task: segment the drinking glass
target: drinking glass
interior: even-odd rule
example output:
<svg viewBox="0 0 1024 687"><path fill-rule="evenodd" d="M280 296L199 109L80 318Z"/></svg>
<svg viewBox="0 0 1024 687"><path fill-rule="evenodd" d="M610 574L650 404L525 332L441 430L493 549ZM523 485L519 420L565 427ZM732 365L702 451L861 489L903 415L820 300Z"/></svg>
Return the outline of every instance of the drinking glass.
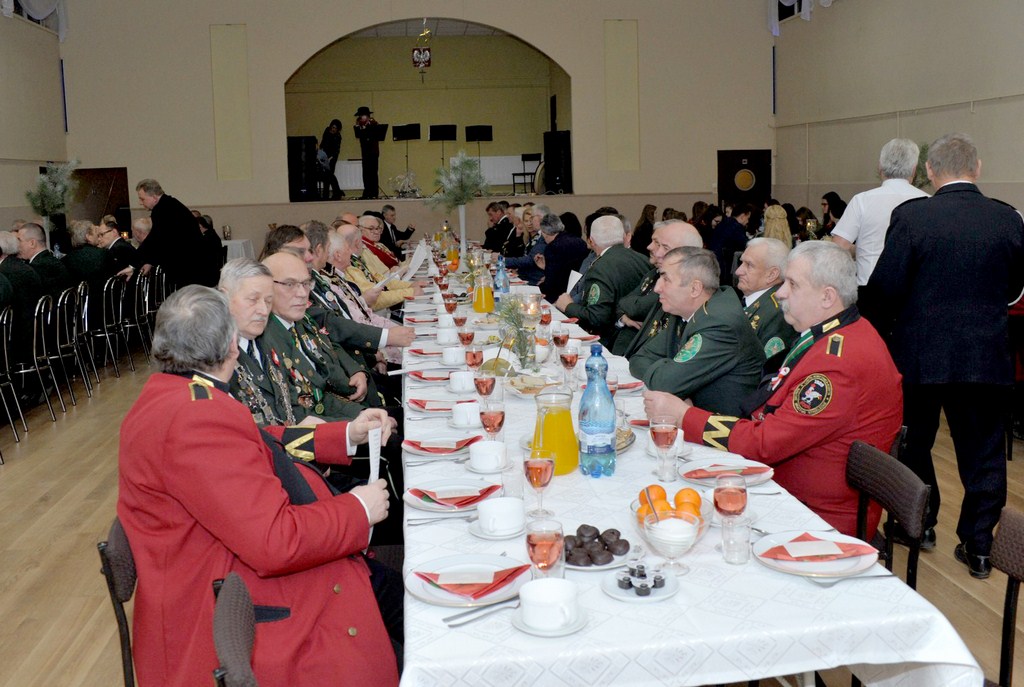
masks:
<svg viewBox="0 0 1024 687"><path fill-rule="evenodd" d="M741 516L745 511L747 504L747 492L745 479L742 475L730 474L723 474L716 477L713 497L716 510L722 518Z"/></svg>
<svg viewBox="0 0 1024 687"><path fill-rule="evenodd" d="M482 397L490 397L495 390L497 380L494 374L490 372L483 372L476 370L474 378L474 384L478 394Z"/></svg>
<svg viewBox="0 0 1024 687"><path fill-rule="evenodd" d="M528 554L533 566L532 571L534 579L549 577L562 577L564 573L564 538L561 523L554 520L541 519L528 522L526 538Z"/></svg>
<svg viewBox="0 0 1024 687"><path fill-rule="evenodd" d="M552 320L551 310L549 305L542 305L540 311L540 325L550 325Z"/></svg>
<svg viewBox="0 0 1024 687"><path fill-rule="evenodd" d="M483 347L476 345L466 347L465 357L467 366L474 371L479 369L483 362Z"/></svg>
<svg viewBox="0 0 1024 687"><path fill-rule="evenodd" d="M571 342L566 344L563 348L559 349L559 359L564 369L564 384L571 387L572 383L572 371L574 370L579 358L579 349L575 342Z"/></svg>
<svg viewBox="0 0 1024 687"><path fill-rule="evenodd" d="M480 405L480 416L481 422L490 440L496 440L503 426L505 418L505 406L503 401L484 399Z"/></svg>
<svg viewBox="0 0 1024 687"><path fill-rule="evenodd" d="M463 322L463 326L459 326L458 331L458 336L460 343L464 346L469 346L473 341L475 337L475 331L469 328L465 327Z"/></svg>
<svg viewBox="0 0 1024 687"><path fill-rule="evenodd" d="M654 472L660 482L672 482L678 479L675 464L675 444L679 429L672 417L668 416L655 416L650 418L650 431L651 439L657 450L659 458L658 465Z"/></svg>
<svg viewBox="0 0 1024 687"><path fill-rule="evenodd" d="M569 331L564 325L556 324L551 328L552 340L555 346L560 349L565 347L569 340Z"/></svg>
<svg viewBox="0 0 1024 687"><path fill-rule="evenodd" d="M468 318L468 316L464 309L458 309L457 313L453 313L453 320L456 327L461 328L465 326Z"/></svg>
<svg viewBox="0 0 1024 687"><path fill-rule="evenodd" d="M543 492L550 482L554 473L554 455L549 451L535 449L524 457L523 468L527 481L537 494L537 507L527 513L530 517L539 518L546 518L554 515L552 511L543 508Z"/></svg>

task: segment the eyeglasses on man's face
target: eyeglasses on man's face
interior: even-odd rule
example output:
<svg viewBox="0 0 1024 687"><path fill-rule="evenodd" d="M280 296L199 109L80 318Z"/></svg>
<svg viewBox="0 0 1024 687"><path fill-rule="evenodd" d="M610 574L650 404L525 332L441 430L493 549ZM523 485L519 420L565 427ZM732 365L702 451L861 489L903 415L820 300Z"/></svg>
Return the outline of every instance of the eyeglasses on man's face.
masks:
<svg viewBox="0 0 1024 687"><path fill-rule="evenodd" d="M311 279L300 281L290 279L288 280L272 280L275 284L279 285L289 291L294 291L298 288L305 291L310 291L314 281Z"/></svg>

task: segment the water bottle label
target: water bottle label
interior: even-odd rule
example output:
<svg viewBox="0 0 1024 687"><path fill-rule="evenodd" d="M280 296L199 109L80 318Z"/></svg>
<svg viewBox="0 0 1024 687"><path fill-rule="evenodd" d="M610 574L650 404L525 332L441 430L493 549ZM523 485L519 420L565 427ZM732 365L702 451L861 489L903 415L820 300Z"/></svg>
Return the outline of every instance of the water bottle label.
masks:
<svg viewBox="0 0 1024 687"><path fill-rule="evenodd" d="M585 433L581 432L579 442L581 451L588 453L600 453L614 450L615 441L615 437L614 433Z"/></svg>

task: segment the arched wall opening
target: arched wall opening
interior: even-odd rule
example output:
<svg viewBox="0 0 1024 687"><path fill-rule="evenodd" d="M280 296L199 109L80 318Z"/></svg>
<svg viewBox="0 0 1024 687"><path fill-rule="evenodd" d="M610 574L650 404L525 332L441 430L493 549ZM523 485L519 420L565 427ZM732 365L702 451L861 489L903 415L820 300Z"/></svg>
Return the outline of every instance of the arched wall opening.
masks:
<svg viewBox="0 0 1024 687"><path fill-rule="evenodd" d="M433 18L424 23L430 30L431 65L421 72L412 63L412 49L422 42L418 37L424 26L423 18L384 23L343 36L324 47L295 70L284 84L286 127L288 137L311 136L319 140L327 124L335 118L342 122L342 143L338 176L348 194L361 189L352 176L358 167L359 145L352 132L357 108L368 105L377 121L392 126L380 147L380 182L384 192L393 196L398 176L411 171L424 196L434 192L435 170L462 149L470 156L482 156L495 193L512 192L511 171L522 171L521 154L543 152L543 132L550 130L553 104L559 130L571 130L571 77L560 65L524 40L495 27L459 20ZM456 124L456 140L444 143L429 140L430 125ZM406 142L393 141L394 126L420 123L421 139ZM466 126L491 125L494 140L488 142L466 142ZM527 172L537 163L527 163Z"/></svg>

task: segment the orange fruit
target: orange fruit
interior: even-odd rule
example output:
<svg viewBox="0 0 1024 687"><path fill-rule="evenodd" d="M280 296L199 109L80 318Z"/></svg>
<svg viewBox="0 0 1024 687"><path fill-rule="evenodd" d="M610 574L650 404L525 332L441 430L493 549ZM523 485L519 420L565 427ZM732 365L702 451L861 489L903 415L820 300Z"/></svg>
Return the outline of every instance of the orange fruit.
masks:
<svg viewBox="0 0 1024 687"><path fill-rule="evenodd" d="M695 489L689 488L684 488L676 493L674 499L674 503L677 508L681 508L682 504L689 503L695 505L699 511L702 500L700 494Z"/></svg>
<svg viewBox="0 0 1024 687"><path fill-rule="evenodd" d="M689 502L685 502L677 505L677 509L679 512L683 512L691 514L694 516L699 518L701 515L700 506Z"/></svg>
<svg viewBox="0 0 1024 687"><path fill-rule="evenodd" d="M641 526L643 525L645 520L646 516L651 514L653 510L647 503L640 505L636 512L637 519Z"/></svg>
<svg viewBox="0 0 1024 687"><path fill-rule="evenodd" d="M658 513L665 512L669 512L673 510L672 504L665 499L656 499L652 504L653 511Z"/></svg>
<svg viewBox="0 0 1024 687"><path fill-rule="evenodd" d="M640 492L639 497L641 504L650 504L658 500L663 500L667 499L667 494L664 488L657 484L651 484L646 487Z"/></svg>

